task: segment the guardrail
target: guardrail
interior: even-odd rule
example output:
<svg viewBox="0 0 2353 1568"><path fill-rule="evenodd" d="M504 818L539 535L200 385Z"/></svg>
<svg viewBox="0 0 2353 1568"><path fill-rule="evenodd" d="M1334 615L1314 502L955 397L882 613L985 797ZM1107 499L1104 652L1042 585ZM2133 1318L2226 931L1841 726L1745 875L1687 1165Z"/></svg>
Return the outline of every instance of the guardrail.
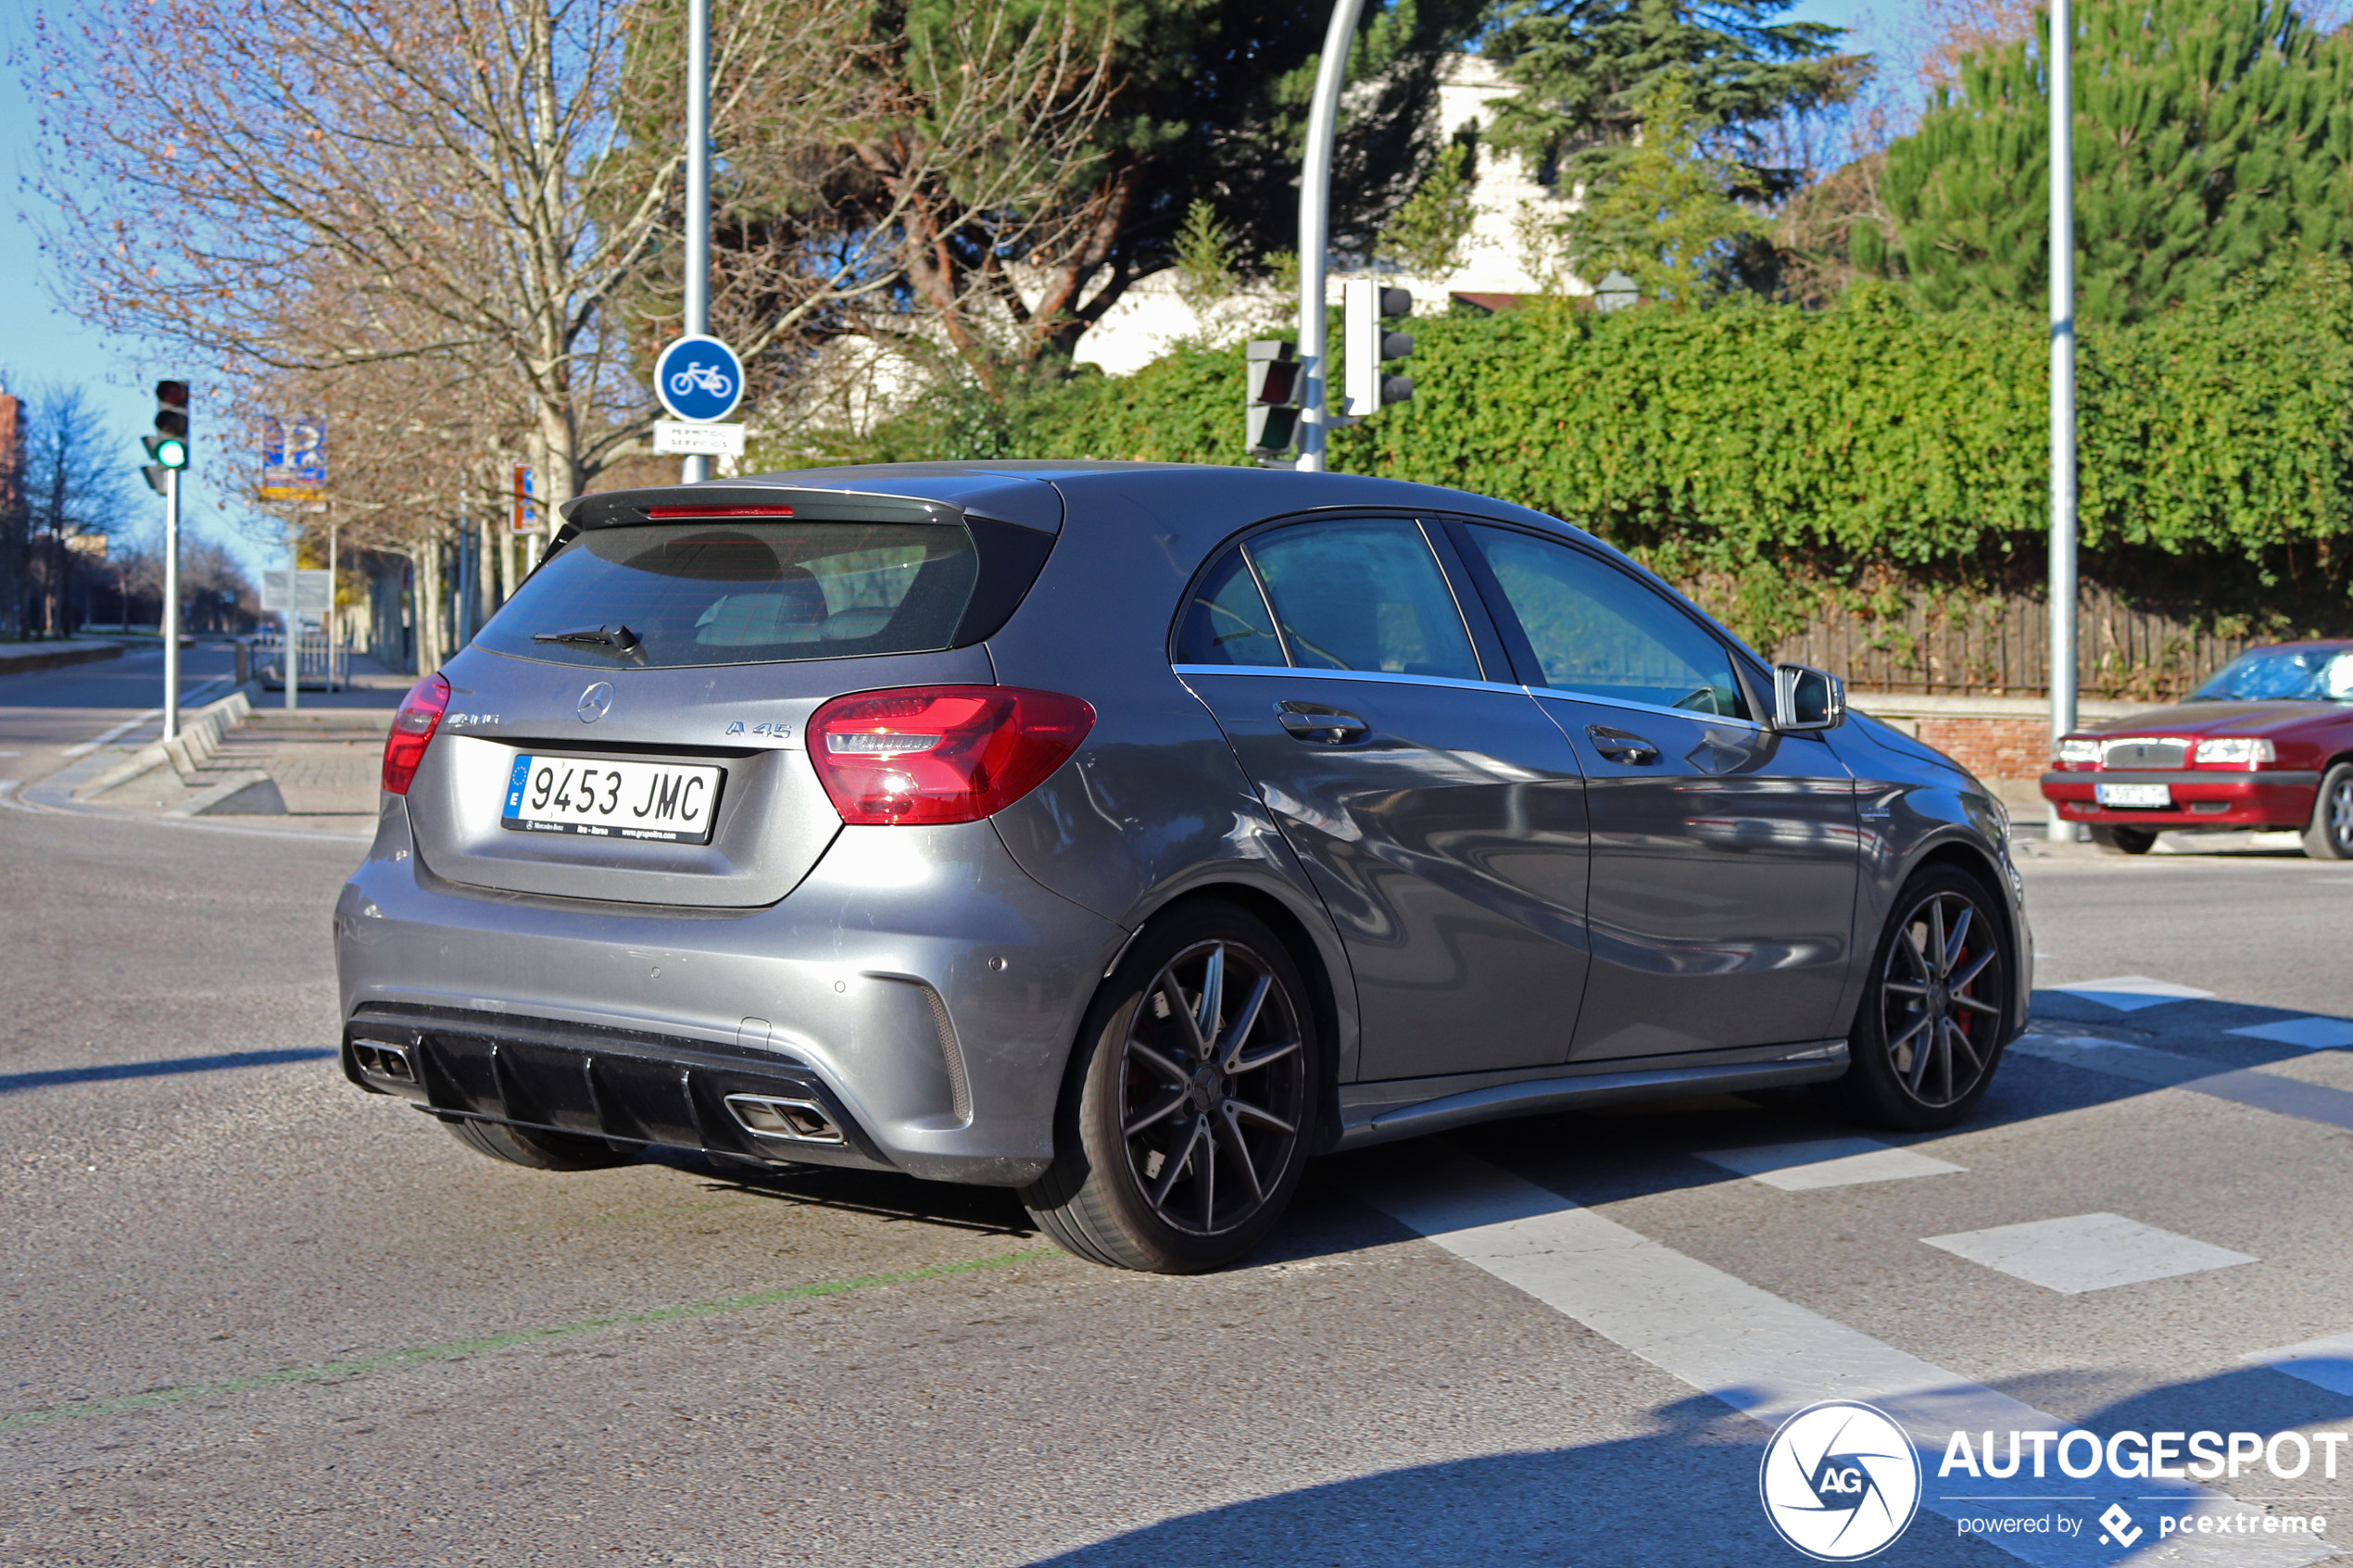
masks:
<svg viewBox="0 0 2353 1568"><path fill-rule="evenodd" d="M351 646L348 640L323 630L308 630L299 634L297 649L297 673L302 687L338 691L348 685ZM284 683L284 636L278 633L264 633L239 641L237 674L240 684L251 678L283 689Z"/></svg>

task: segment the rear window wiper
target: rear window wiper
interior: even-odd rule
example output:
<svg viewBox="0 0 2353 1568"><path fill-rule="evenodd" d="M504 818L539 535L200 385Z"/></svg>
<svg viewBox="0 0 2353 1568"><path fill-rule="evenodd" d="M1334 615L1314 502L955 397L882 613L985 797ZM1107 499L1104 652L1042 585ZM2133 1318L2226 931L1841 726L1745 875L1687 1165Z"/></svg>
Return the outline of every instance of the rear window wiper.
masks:
<svg viewBox="0 0 2353 1568"><path fill-rule="evenodd" d="M641 639L624 624L613 623L605 625L580 627L560 631L532 633L532 641L535 643L594 647L624 658L643 659Z"/></svg>

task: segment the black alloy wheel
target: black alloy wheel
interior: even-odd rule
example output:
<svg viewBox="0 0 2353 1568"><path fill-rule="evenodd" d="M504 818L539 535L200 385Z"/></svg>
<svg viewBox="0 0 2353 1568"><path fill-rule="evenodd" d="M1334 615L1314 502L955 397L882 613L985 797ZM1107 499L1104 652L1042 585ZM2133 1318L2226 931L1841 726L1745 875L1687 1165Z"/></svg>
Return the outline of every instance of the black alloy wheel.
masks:
<svg viewBox="0 0 2353 1568"><path fill-rule="evenodd" d="M1288 1204L1303 1165L1314 1116L1319 1048L1301 975L1280 942L1264 924L1238 909L1209 906L1189 910L1140 939L1105 985L1090 1016L1057 1140L1057 1167L1023 1197L1045 1230L1075 1252L1113 1265L1171 1273L1199 1272L1229 1262L1256 1244Z"/></svg>
<svg viewBox="0 0 2353 1568"><path fill-rule="evenodd" d="M2007 1032L2010 999L2005 929L1989 893L1976 879L1951 868L1936 866L1918 874L1906 884L1874 957L1871 984L1850 1037L1850 1065L1844 1076L1823 1087L1824 1097L1841 1112L1869 1124L1911 1131L1955 1125L1969 1113L1989 1085Z"/></svg>
<svg viewBox="0 0 2353 1568"><path fill-rule="evenodd" d="M2305 851L2310 859L2331 860L2353 859L2353 762L2339 762L2327 770L2318 793L2312 818L2303 835Z"/></svg>

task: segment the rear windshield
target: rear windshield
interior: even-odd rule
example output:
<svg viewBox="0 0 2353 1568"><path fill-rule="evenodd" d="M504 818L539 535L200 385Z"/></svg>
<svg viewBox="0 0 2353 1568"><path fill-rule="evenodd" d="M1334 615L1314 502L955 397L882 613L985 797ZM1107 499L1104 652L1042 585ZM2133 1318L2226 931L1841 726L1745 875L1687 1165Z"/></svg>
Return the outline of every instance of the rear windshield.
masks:
<svg viewBox="0 0 2353 1568"><path fill-rule="evenodd" d="M975 558L971 536L960 525L797 521L770 523L670 523L591 529L547 560L483 629L476 641L496 652L598 667L667 667L779 661L934 650L949 646L975 582Z"/></svg>

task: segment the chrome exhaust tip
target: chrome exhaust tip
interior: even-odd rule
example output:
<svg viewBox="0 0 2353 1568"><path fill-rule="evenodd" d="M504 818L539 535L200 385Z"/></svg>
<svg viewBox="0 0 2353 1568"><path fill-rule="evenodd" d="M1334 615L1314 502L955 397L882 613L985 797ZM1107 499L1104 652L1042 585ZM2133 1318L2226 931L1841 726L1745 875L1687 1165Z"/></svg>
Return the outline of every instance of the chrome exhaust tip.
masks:
<svg viewBox="0 0 2353 1568"><path fill-rule="evenodd" d="M757 1138L804 1144L841 1145L846 1142L844 1135L823 1106L812 1099L761 1095L737 1094L725 1097L725 1105L739 1125Z"/></svg>
<svg viewBox="0 0 2353 1568"><path fill-rule="evenodd" d="M394 1086L398 1092L412 1093L422 1090L422 1079L410 1047L379 1040L353 1040L353 1055L363 1076Z"/></svg>

